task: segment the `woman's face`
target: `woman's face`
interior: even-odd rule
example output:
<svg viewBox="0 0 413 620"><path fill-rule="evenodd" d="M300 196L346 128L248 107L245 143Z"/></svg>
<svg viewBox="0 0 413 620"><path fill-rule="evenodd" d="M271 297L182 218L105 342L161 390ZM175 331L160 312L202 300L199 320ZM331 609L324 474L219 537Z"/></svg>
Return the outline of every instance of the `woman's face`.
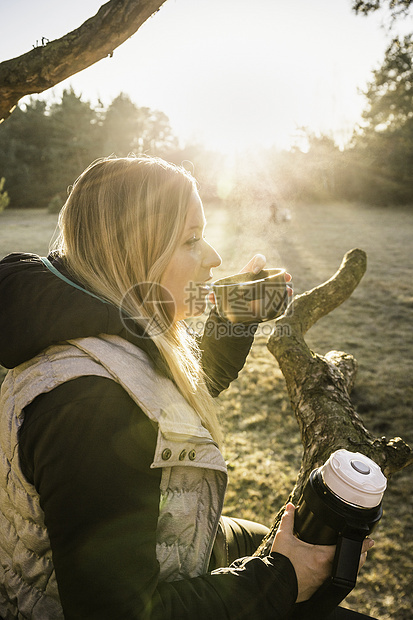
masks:
<svg viewBox="0 0 413 620"><path fill-rule="evenodd" d="M204 237L204 233L206 222L202 204L198 194L194 190L190 203L183 233L179 243L161 279L161 283L169 292L174 300L175 308L174 320L181 320L204 313L206 306L209 290L204 286L212 277L212 268L217 267L221 264L221 259L217 252L207 243Z"/></svg>

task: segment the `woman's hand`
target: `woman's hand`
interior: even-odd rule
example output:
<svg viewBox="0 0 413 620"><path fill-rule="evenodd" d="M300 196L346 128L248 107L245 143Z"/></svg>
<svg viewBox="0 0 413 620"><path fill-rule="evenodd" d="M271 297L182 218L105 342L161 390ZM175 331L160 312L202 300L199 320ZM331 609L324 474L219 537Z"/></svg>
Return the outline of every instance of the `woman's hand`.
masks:
<svg viewBox="0 0 413 620"><path fill-rule="evenodd" d="M287 506L274 540L271 551L277 552L289 558L295 570L298 584L298 591L297 602L301 602L310 598L313 594L331 574L332 564L335 551L335 546L325 546L308 544L295 537L293 533L294 517L295 507L290 502Z"/></svg>
<svg viewBox="0 0 413 620"><path fill-rule="evenodd" d="M304 542L295 537L293 533L295 507L290 502L287 506L274 540L271 551L277 552L289 558L295 570L298 584L298 591L297 602L301 602L306 600L311 597L331 574L332 564L335 552L335 546L312 545ZM359 570L366 560L367 552L374 544L372 540L367 538L363 543L359 567Z"/></svg>
<svg viewBox="0 0 413 620"><path fill-rule="evenodd" d="M241 270L239 273L252 272L256 274L260 272L261 270L265 269L266 263L266 257L261 254L256 254ZM285 273L285 281L290 282L292 278L289 273ZM288 286L287 288L289 297L291 297L293 293L292 287Z"/></svg>

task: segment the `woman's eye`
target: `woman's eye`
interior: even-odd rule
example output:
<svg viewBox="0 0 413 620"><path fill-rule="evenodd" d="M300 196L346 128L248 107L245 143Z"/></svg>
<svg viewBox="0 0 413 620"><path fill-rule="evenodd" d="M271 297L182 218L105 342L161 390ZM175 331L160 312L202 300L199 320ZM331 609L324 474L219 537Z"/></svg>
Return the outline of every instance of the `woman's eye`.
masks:
<svg viewBox="0 0 413 620"><path fill-rule="evenodd" d="M200 237L193 236L195 237L191 237L186 243L187 246L193 247L196 243L200 241Z"/></svg>

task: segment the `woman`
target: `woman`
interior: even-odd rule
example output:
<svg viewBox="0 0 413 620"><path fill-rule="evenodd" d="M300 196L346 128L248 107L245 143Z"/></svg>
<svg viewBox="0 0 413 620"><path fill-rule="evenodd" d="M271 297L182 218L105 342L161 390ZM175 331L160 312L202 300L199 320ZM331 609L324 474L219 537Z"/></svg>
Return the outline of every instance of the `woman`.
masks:
<svg viewBox="0 0 413 620"><path fill-rule="evenodd" d="M252 335L216 339L205 335L198 344L188 333L183 319L204 312L212 270L220 264L220 257L204 238L205 217L194 179L186 171L157 158L104 159L91 165L77 180L60 215L61 234L55 251L46 260L32 255L10 255L0 263L1 335L0 363L11 369L2 386L0 442L1 544L0 614L3 618L68 619L199 619L284 618L293 610L295 603L307 599L329 575L333 549L304 544L292 536L294 507L288 507L268 558L250 558L237 540L239 554L248 556L227 567L234 555L225 538L231 526L220 520L226 484L226 466L220 451L221 434L211 398L227 387L242 367L252 342ZM210 572L220 554L217 545L211 560L214 542L222 538L227 552L220 569ZM265 265L259 254L246 268L258 271ZM247 523L232 523L232 530L240 529L250 541ZM213 312L209 320L220 323L221 319Z"/></svg>

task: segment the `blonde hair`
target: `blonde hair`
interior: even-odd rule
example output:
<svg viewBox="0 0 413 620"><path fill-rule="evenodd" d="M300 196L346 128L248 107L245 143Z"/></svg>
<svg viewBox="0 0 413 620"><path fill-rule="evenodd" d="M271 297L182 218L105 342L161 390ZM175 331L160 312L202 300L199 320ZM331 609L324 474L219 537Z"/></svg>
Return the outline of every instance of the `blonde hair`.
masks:
<svg viewBox="0 0 413 620"><path fill-rule="evenodd" d="M59 216L60 234L54 246L73 276L95 294L123 310L145 329L154 321L164 329L152 330L151 337L165 361L180 392L197 413L217 443L221 443L221 433L212 397L208 393L200 362L200 352L192 336L188 335L185 325L171 317L162 295L161 278L182 236L190 200L197 188L195 179L185 169L158 158L146 157L106 158L92 163L77 179Z"/></svg>

